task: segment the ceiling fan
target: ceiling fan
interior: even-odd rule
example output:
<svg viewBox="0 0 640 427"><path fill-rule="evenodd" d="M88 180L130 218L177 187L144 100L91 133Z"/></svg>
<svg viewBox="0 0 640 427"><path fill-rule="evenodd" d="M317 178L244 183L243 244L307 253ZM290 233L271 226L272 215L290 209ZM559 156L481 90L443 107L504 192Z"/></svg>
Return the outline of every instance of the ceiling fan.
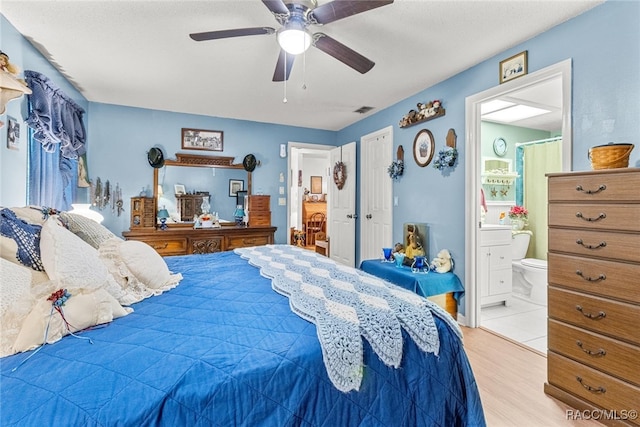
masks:
<svg viewBox="0 0 640 427"><path fill-rule="evenodd" d="M311 25L322 25L393 3L393 0L335 0L317 7L317 0L262 0L263 4L271 11L278 22L282 26L279 30L269 27L256 27L195 33L189 34L194 41L203 41L253 35L270 35L275 33L281 49L272 80L276 82L288 80L294 60L296 55L305 51L312 45L350 67L363 74L372 69L375 63L367 58L327 35L320 32L312 34L307 28Z"/></svg>

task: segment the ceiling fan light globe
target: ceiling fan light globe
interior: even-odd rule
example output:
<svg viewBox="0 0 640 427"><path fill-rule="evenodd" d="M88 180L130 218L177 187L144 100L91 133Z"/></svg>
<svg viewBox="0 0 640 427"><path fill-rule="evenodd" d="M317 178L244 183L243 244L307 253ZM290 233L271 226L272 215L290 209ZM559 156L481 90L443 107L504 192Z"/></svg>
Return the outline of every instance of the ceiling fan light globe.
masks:
<svg viewBox="0 0 640 427"><path fill-rule="evenodd" d="M300 54L306 51L309 47L311 45L312 37L308 30L304 28L298 28L284 27L277 32L277 40L280 47L288 53L294 55Z"/></svg>

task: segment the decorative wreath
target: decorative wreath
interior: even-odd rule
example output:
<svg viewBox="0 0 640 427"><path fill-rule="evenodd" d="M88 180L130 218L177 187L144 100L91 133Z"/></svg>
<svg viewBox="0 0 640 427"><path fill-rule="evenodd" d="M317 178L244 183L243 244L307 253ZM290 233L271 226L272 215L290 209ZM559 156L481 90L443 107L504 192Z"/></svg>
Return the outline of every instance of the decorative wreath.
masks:
<svg viewBox="0 0 640 427"><path fill-rule="evenodd" d="M434 167L437 169L442 170L448 167L453 167L456 161L458 153L457 148L447 147L444 149L439 151L438 155L434 162Z"/></svg>
<svg viewBox="0 0 640 427"><path fill-rule="evenodd" d="M341 190L344 186L347 176L346 166L341 160L335 164L334 169L333 175L334 181L338 189Z"/></svg>
<svg viewBox="0 0 640 427"><path fill-rule="evenodd" d="M404 168L404 164L403 160L396 160L391 163L388 168L387 171L391 179L398 179L399 177L403 175Z"/></svg>

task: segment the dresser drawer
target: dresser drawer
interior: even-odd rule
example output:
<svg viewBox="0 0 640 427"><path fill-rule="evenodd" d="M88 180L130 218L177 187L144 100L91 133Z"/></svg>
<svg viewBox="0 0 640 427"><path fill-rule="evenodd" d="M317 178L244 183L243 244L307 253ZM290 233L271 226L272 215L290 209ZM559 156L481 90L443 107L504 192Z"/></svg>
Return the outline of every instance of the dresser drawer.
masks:
<svg viewBox="0 0 640 427"><path fill-rule="evenodd" d="M548 323L548 346L549 350L562 354L587 365L640 386L640 370L638 365L640 361L640 347L629 344L550 319Z"/></svg>
<svg viewBox="0 0 640 427"><path fill-rule="evenodd" d="M200 238L194 237L189 238L190 254L203 254L219 252L225 250L223 246L223 236L211 236L209 237L204 237Z"/></svg>
<svg viewBox="0 0 640 427"><path fill-rule="evenodd" d="M600 407L617 411L620 415L632 410L638 410L638 402L640 402L640 388L564 357L553 352L548 353L548 377L549 383L591 402ZM627 420L638 424L638 419Z"/></svg>
<svg viewBox="0 0 640 427"><path fill-rule="evenodd" d="M587 295L550 286L548 292L548 314L550 318L559 320L636 344L640 344L640 306L608 300L603 298Z"/></svg>
<svg viewBox="0 0 640 427"><path fill-rule="evenodd" d="M251 212L254 211L270 211L270 196L250 195L248 197L247 210Z"/></svg>
<svg viewBox="0 0 640 427"><path fill-rule="evenodd" d="M560 176L551 176L549 179L549 185L548 198L550 202L555 201L587 201L585 202L608 201L640 201L640 195L638 191L640 187L640 174L635 173L631 170L626 169L618 172L595 173L591 172L587 175L575 174Z"/></svg>
<svg viewBox="0 0 640 427"><path fill-rule="evenodd" d="M271 212L248 212L248 226L271 226Z"/></svg>
<svg viewBox="0 0 640 427"><path fill-rule="evenodd" d="M578 227L598 230L640 231L640 204L558 204L550 204L548 208L549 220L549 226L572 227ZM635 190L640 192L640 188Z"/></svg>
<svg viewBox="0 0 640 427"><path fill-rule="evenodd" d="M269 234L261 235L253 234L255 235L234 236L229 238L228 243L226 250L232 250L236 248L248 247L253 246L260 246L272 243Z"/></svg>
<svg viewBox="0 0 640 427"><path fill-rule="evenodd" d="M169 239L144 239L143 241L149 245L154 249L162 256L179 255L183 255L187 254L187 238L171 238Z"/></svg>
<svg viewBox="0 0 640 427"><path fill-rule="evenodd" d="M630 234L572 229L565 229L549 228L548 250L552 252L565 252L580 255L588 255L593 257L636 262L640 262L640 234Z"/></svg>
<svg viewBox="0 0 640 427"><path fill-rule="evenodd" d="M581 257L548 253L548 282L563 287L598 295L610 297L635 303L640 303L640 285L638 281L640 274L640 264L636 264L592 259Z"/></svg>

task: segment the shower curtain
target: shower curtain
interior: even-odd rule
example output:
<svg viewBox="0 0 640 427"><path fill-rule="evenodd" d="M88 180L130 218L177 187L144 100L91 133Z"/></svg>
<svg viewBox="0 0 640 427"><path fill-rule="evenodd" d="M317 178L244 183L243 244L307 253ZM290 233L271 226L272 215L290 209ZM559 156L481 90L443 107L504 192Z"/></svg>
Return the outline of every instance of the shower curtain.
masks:
<svg viewBox="0 0 640 427"><path fill-rule="evenodd" d="M547 229L547 182L545 174L562 171L562 139L552 141L529 144L517 147L517 168L523 182L522 186L521 199L517 196L517 203L523 205L529 212L528 229L534 233L527 253L527 257L547 260L547 244L548 240Z"/></svg>

